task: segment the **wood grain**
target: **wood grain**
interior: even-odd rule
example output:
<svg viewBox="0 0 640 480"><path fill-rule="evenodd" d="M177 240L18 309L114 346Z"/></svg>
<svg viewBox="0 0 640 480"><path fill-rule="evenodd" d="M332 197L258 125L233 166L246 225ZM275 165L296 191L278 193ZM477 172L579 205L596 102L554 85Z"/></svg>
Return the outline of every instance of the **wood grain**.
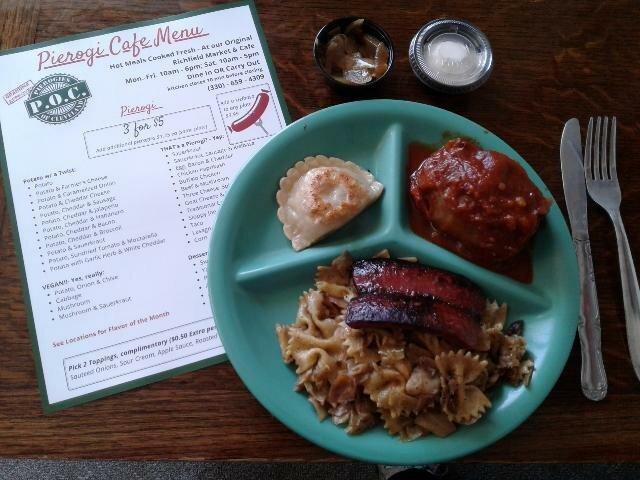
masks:
<svg viewBox="0 0 640 480"><path fill-rule="evenodd" d="M373 1L305 0L294 2L259 0L257 6L293 119L328 106L360 98L394 98L412 100L445 108L470 118L502 137L534 166L564 210L558 153L560 135L564 121L575 116L585 124L590 114L618 115L618 166L623 194L623 213L632 249L640 256L640 173L635 156L640 149L640 103L637 89L640 84L640 31L637 27L640 4L631 0L592 2L578 0L498 2ZM250 395L227 363L44 417L40 406L16 260L3 197L0 243L0 455L59 458L142 459L226 459L312 461L339 460L335 456L301 439L272 418ZM598 404L587 401L580 392L578 350L575 346L565 370L550 396L528 421L503 440L466 460L504 462L607 462L640 461L640 382L634 377L627 351L614 233L604 213L594 206L590 209L591 235L603 328L604 356L610 386L608 399ZM476 23L492 40L496 67L488 83L472 94L454 97L432 93L421 86L410 70L406 54L410 39L421 24L440 16L462 17ZM0 44L3 48L185 11L210 5L204 1L84 1L80 0L15 2L0 2ZM355 96L339 94L330 89L316 70L310 51L316 31L329 20L351 14L364 15L381 24L393 38L397 57L393 72L376 90Z"/></svg>

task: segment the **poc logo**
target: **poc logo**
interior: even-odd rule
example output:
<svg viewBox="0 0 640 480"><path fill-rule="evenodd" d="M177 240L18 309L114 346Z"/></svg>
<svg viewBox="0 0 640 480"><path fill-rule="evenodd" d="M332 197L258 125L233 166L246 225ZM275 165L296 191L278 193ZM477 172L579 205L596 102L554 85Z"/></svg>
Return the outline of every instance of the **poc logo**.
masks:
<svg viewBox="0 0 640 480"><path fill-rule="evenodd" d="M30 118L34 117L45 123L56 124L67 122L78 116L84 109L91 94L85 81L80 81L71 75L63 74L58 74L44 77L31 90L29 98L24 102Z"/></svg>

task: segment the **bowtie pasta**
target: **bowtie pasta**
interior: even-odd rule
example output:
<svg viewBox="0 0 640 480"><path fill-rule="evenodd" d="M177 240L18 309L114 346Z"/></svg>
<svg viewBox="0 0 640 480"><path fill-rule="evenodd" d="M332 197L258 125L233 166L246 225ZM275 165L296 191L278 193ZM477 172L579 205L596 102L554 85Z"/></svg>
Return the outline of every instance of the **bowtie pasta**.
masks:
<svg viewBox="0 0 640 480"><path fill-rule="evenodd" d="M330 266L319 266L315 278L315 288L305 291L300 298L295 322L290 325L277 325L276 330L284 362L295 364L298 379L294 389L306 393L320 420L330 417L335 424L344 425L347 433L357 434L379 423L391 434L408 441L431 434L443 437L455 432L457 424L469 425L474 423L492 406L487 391L503 381L513 385L528 385L533 369L533 362L526 358L526 342L522 336L505 330L507 304L488 303L482 322L482 328L491 340L491 349L485 353L457 350L438 337L424 332L389 328L352 329L345 324L344 317L348 301L357 295L351 280L351 257L346 253L333 260ZM388 257L388 251L383 251L379 256Z"/></svg>

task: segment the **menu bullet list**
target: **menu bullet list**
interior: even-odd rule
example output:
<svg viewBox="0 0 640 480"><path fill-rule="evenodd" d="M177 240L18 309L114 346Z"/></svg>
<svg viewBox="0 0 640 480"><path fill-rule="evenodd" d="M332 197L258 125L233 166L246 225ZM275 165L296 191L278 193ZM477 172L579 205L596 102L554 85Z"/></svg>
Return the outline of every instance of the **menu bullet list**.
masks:
<svg viewBox="0 0 640 480"><path fill-rule="evenodd" d="M32 216L35 240L38 244L38 250L44 250L45 256L40 252L41 264L45 266L42 273L62 271L74 266L102 258L98 251L105 252L99 246L107 243L108 239L123 229L118 219L124 212L113 192L116 182L105 176L78 178L68 175L34 183L35 199L28 201L36 214Z"/></svg>
<svg viewBox="0 0 640 480"><path fill-rule="evenodd" d="M191 248L207 243L212 227L212 221L215 217L220 206L230 180L228 176L222 174L227 159L232 157L225 147L215 149L207 148L207 144L211 142L211 137L204 137L194 141L182 142L161 147L163 151L169 151L163 155L167 161L170 184L175 195L176 205L179 210L180 220L187 246ZM201 271L195 270L196 286L206 282L206 277L202 278ZM200 294L202 305L208 305L204 294ZM196 263L191 264L197 268Z"/></svg>
<svg viewBox="0 0 640 480"><path fill-rule="evenodd" d="M97 311L115 308L131 301L131 296L114 295L97 287L107 283L113 284L119 279L118 275L106 275L102 269L81 275L65 273L81 267L99 265L101 260L112 258L164 243L164 239L154 232L132 237L124 234L121 220L127 213L116 193L118 183L106 176L80 177L73 170L64 175L52 177L45 181L39 181L28 187L29 204L34 207L32 217L34 237L39 251L38 257L44 278L42 288L52 289L54 296L48 303L51 321L71 319Z"/></svg>
<svg viewBox="0 0 640 480"><path fill-rule="evenodd" d="M161 147L170 153L165 153L165 158L169 158L170 183L176 196L178 207L186 206L180 212L182 225L189 244L196 244L207 241L211 228L211 221L216 215L230 181L229 177L223 174L226 161L232 156L225 147L213 149L207 146L220 138L206 136L196 140L191 140Z"/></svg>

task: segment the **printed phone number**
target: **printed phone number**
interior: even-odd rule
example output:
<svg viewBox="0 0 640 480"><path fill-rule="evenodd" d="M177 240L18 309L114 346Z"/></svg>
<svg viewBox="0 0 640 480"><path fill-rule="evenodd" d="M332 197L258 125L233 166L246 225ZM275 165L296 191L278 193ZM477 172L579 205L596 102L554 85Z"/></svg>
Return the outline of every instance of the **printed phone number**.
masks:
<svg viewBox="0 0 640 480"><path fill-rule="evenodd" d="M228 85L224 82L217 82L207 86L207 91L212 91L224 88ZM259 74L257 75L251 76L247 79L247 83L260 80L264 79L264 74ZM229 86L235 86L243 84L243 79L239 78L238 79L234 79L229 82Z"/></svg>

